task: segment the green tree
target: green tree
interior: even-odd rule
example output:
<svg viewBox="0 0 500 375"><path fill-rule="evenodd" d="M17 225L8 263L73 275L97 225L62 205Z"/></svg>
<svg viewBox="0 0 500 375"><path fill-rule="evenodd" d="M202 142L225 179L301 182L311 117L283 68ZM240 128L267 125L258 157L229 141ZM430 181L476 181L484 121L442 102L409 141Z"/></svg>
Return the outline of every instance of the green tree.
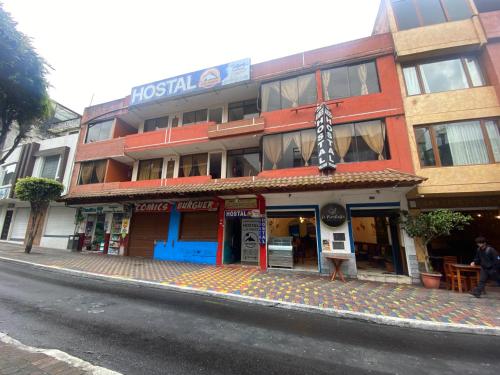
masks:
<svg viewBox="0 0 500 375"><path fill-rule="evenodd" d="M414 216L406 215L402 223L402 226L411 238L420 238L422 241L425 254L425 269L427 273L433 270L429 260L428 245L431 241L439 237L449 235L452 230L463 230L465 226L469 224L472 219L471 215L465 215L459 212L455 212L447 209L439 209L429 212L422 212Z"/></svg>
<svg viewBox="0 0 500 375"><path fill-rule="evenodd" d="M30 254L32 247L34 238L40 226L41 220L51 201L55 200L60 197L64 189L63 185L58 181L51 179L31 177L27 177L18 180L15 187L15 193L17 198L21 200L30 202L31 210L31 219L29 225L27 239L25 243L25 252Z"/></svg>
<svg viewBox="0 0 500 375"><path fill-rule="evenodd" d="M4 147L6 138L10 130L14 130L14 124L18 124L15 128L17 133L12 146L0 158L0 164L3 163L24 138L26 138L32 128L40 124L51 115L51 106L47 92L48 84L46 80L47 65L43 59L37 54L28 37L16 29L16 23L0 4L0 147Z"/></svg>

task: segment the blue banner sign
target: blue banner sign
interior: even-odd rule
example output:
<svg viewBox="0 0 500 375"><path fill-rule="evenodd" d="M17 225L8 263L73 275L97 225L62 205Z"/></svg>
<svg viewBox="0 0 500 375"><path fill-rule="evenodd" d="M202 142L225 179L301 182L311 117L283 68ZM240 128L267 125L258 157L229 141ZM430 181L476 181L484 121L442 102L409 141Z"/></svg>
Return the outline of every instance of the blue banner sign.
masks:
<svg viewBox="0 0 500 375"><path fill-rule="evenodd" d="M236 61L210 68L166 79L143 85L132 88L131 99L130 105L137 105L158 100L164 98L174 97L201 91L216 87L221 87L239 82L248 81L250 78L250 59L244 59Z"/></svg>

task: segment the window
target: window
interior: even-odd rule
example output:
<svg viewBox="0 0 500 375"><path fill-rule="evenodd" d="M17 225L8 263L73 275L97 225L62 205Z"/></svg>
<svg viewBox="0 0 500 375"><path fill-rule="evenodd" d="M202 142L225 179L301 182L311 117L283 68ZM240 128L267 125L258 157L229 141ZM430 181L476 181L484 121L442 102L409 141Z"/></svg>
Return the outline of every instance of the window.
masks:
<svg viewBox="0 0 500 375"><path fill-rule="evenodd" d="M237 102L229 103L228 108L228 121L236 121L256 117L260 114L257 107L257 99L248 100Z"/></svg>
<svg viewBox="0 0 500 375"><path fill-rule="evenodd" d="M380 92L377 71L375 62L368 62L366 63L340 67L327 70L322 72L323 87L325 100L327 100L364 95Z"/></svg>
<svg viewBox="0 0 500 375"><path fill-rule="evenodd" d="M221 167L222 161L222 153L210 153L209 156L209 160L210 168L209 172L210 176L214 179L220 179L221 177L221 171L222 165Z"/></svg>
<svg viewBox="0 0 500 375"><path fill-rule="evenodd" d="M97 161L94 161L81 163L81 166L79 182L80 185L89 184L99 183L103 183L105 175L106 169L106 160L101 160Z"/></svg>
<svg viewBox="0 0 500 375"><path fill-rule="evenodd" d="M199 123L208 121L207 120L208 109L202 109L198 110L189 112L185 112L183 115L183 122L182 120L183 125Z"/></svg>
<svg viewBox="0 0 500 375"><path fill-rule="evenodd" d="M448 166L482 164L500 162L500 129L497 120L471 120L459 122L434 125L416 128L415 132L419 158L422 166Z"/></svg>
<svg viewBox="0 0 500 375"><path fill-rule="evenodd" d="M333 129L334 133L334 138L335 162L339 163L350 162L358 162L389 159L389 151L387 145L386 131L384 122L380 120L373 120L349 124L334 125Z"/></svg>
<svg viewBox="0 0 500 375"><path fill-rule="evenodd" d="M403 72L408 95L416 95L424 93L434 93L481 86L485 85L485 81L477 59L474 57L459 57L451 59L422 63L411 66L404 67Z"/></svg>
<svg viewBox="0 0 500 375"><path fill-rule="evenodd" d="M472 11L466 0L392 0L392 7L395 15L399 30L403 30L451 21L455 21L465 19L472 16Z"/></svg>
<svg viewBox="0 0 500 375"><path fill-rule="evenodd" d="M259 148L246 148L248 149L231 150L227 152L227 166L226 177L235 177L256 176L260 171L260 152Z"/></svg>
<svg viewBox="0 0 500 375"><path fill-rule="evenodd" d="M171 159L169 161L168 159L167 165L166 178L172 178L174 177L175 161L176 160Z"/></svg>
<svg viewBox="0 0 500 375"><path fill-rule="evenodd" d="M160 179L161 177L163 162L162 157L157 159L141 160L139 163L138 171L137 180L145 180Z"/></svg>
<svg viewBox="0 0 500 375"><path fill-rule="evenodd" d="M316 129L309 129L300 131L265 136L263 139L263 150L264 170L299 167L302 166L317 165L318 163L316 144Z"/></svg>
<svg viewBox="0 0 500 375"><path fill-rule="evenodd" d="M218 216L217 211L211 211L207 212L182 212L181 216L179 234L179 240L190 241L217 241L218 225Z"/></svg>
<svg viewBox="0 0 500 375"><path fill-rule="evenodd" d="M106 120L108 121L96 122L98 123L89 124L86 137L86 143L96 142L99 141L106 140L111 138L111 131L114 120Z"/></svg>
<svg viewBox="0 0 500 375"><path fill-rule="evenodd" d="M57 173L59 164L60 155L50 155L52 156L47 156L43 158L43 162L42 169L40 175L40 177L45 178L54 179L57 177Z"/></svg>
<svg viewBox="0 0 500 375"><path fill-rule="evenodd" d="M203 154L185 155L180 157L179 173L179 177L200 176L207 176L207 163L208 153L201 153Z"/></svg>
<svg viewBox="0 0 500 375"><path fill-rule="evenodd" d="M262 111L265 112L294 107L315 103L317 99L316 84L315 74L313 73L288 79L262 84Z"/></svg>
<svg viewBox="0 0 500 375"><path fill-rule="evenodd" d="M172 119L172 125L171 123L172 128L177 127L178 127L179 123L179 117L175 116Z"/></svg>
<svg viewBox="0 0 500 375"><path fill-rule="evenodd" d="M145 121L144 126L144 132L149 132L168 127L168 124L169 116L164 116L164 117L149 119Z"/></svg>
<svg viewBox="0 0 500 375"><path fill-rule="evenodd" d="M208 120L212 122L215 122L219 124L222 123L222 119L223 109L222 107L219 108L209 109L209 116Z"/></svg>
<svg viewBox="0 0 500 375"><path fill-rule="evenodd" d="M2 180L2 185L8 185L12 184L16 167L16 164L9 164L11 165L2 166L3 177Z"/></svg>

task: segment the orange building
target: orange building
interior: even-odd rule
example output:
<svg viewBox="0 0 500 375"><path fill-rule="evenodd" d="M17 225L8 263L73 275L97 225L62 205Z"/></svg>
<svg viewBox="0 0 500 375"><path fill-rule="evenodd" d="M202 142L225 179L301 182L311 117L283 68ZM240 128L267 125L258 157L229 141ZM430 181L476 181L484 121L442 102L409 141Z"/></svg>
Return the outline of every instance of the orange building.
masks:
<svg viewBox="0 0 500 375"><path fill-rule="evenodd" d="M83 246L108 253L214 264L245 264L259 266L264 269L277 267L327 273L329 266L325 255L332 252L349 254L352 259L345 264L347 274L365 278L410 282L419 277L414 244L399 227L397 218L407 207L406 194L422 181L414 172L392 37L389 32L252 65L247 59L134 87L129 97L85 108L71 186L66 202L81 209L82 219L79 230Z"/></svg>

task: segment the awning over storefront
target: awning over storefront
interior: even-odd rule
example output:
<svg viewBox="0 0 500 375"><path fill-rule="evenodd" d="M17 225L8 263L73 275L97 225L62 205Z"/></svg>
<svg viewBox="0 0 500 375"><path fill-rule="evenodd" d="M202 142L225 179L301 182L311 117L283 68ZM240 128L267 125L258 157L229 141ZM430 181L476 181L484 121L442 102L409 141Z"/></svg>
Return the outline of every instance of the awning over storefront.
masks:
<svg viewBox="0 0 500 375"><path fill-rule="evenodd" d="M338 172L328 176L320 175L276 177L267 177L261 176L232 179L220 179L202 183L182 184L174 184L148 188L136 188L101 190L93 192L73 193L60 199L69 204L77 204L128 201L141 199L176 198L217 195L256 194L290 192L332 190L363 188L404 187L411 187L423 182L426 178L390 169L380 171L342 173Z"/></svg>

